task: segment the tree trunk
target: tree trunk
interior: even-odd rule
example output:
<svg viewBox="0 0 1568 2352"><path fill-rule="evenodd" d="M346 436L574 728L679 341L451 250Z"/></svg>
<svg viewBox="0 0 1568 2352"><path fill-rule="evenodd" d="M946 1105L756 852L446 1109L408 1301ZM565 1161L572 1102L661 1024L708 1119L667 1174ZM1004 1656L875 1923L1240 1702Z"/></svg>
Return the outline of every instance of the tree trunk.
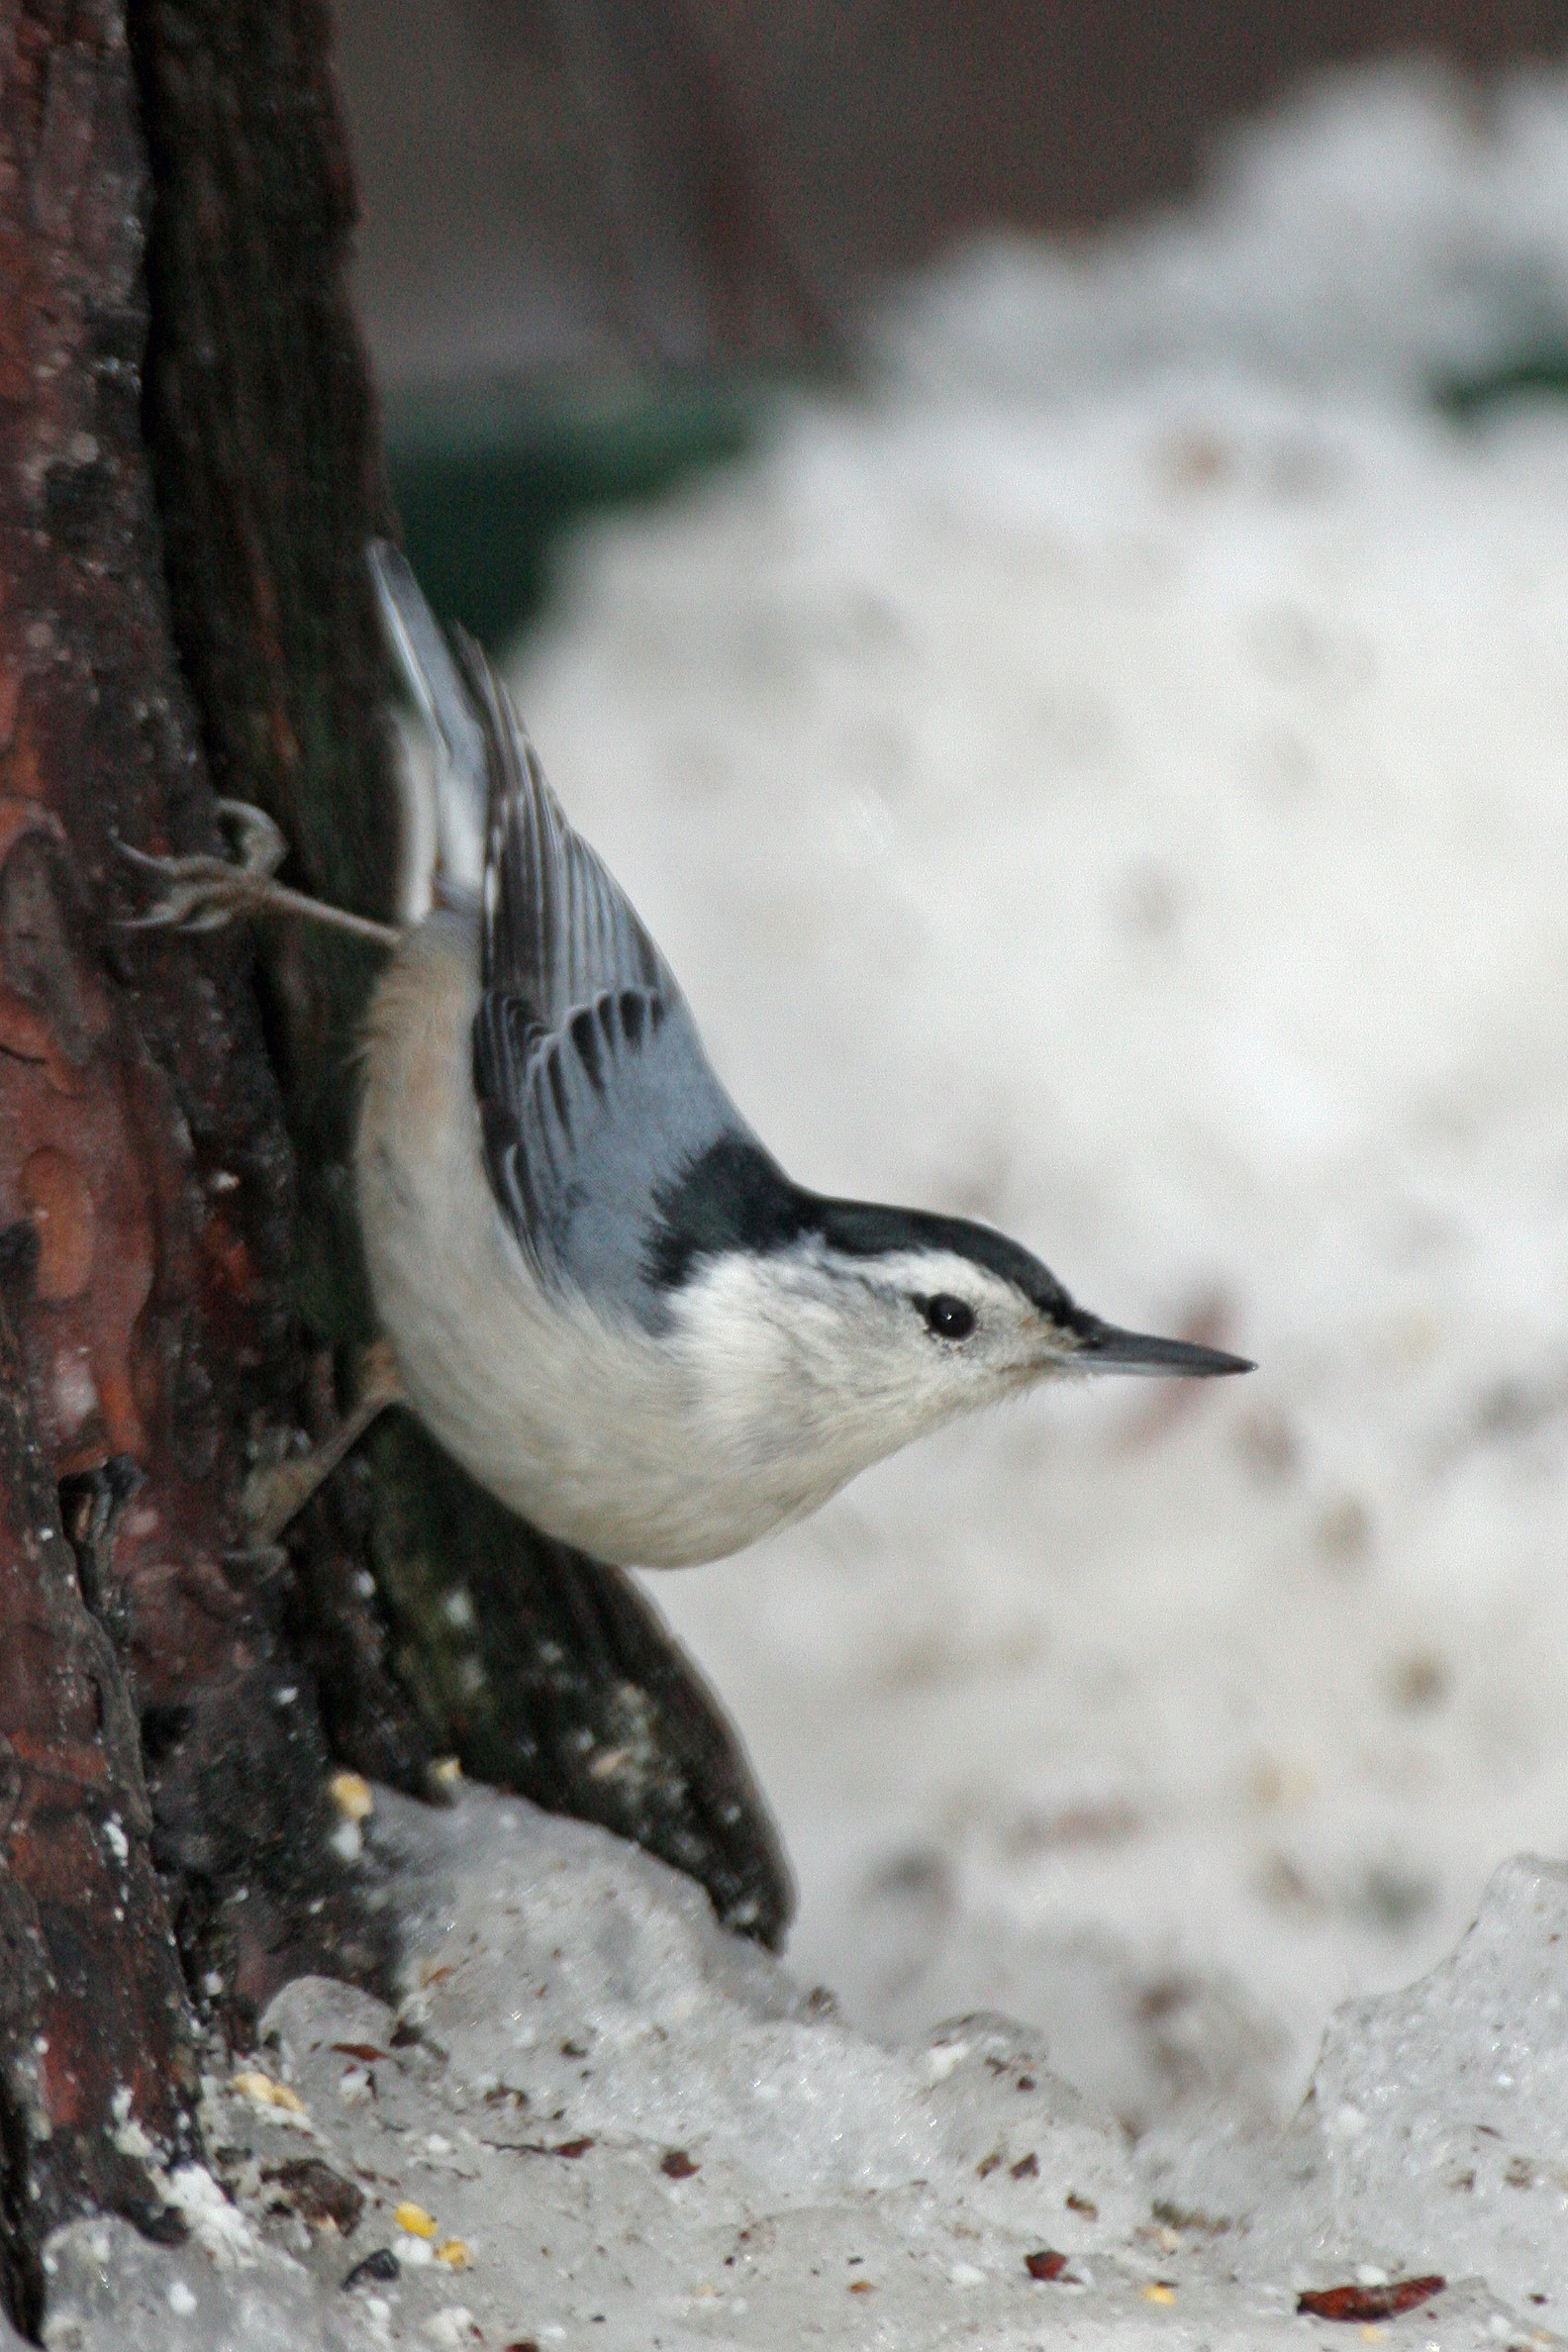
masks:
<svg viewBox="0 0 1568 2352"><path fill-rule="evenodd" d="M489 1503L403 1418L389 1421L290 1533L288 1556L234 1549L243 1477L332 1421L346 1348L370 1328L346 1173L355 1023L374 965L366 951L290 930L255 947L244 930L183 937L125 931L141 890L117 842L156 850L218 847L214 790L266 806L289 833L302 886L370 913L389 906L396 810L363 539L391 528L368 376L343 284L353 186L317 0L0 0L0 2286L15 2317L38 2324L44 2236L61 2219L104 2206L167 2229L155 2169L195 2148L191 2104L199 2035L242 2037L276 1985L307 1967L382 1983L393 1955L357 1873L332 1845L334 1757L418 1789L439 1750L544 1803L605 1821L702 1878L731 1921L775 1942L789 1914L788 1871L742 1756L715 1704L630 1580L540 1539Z"/></svg>

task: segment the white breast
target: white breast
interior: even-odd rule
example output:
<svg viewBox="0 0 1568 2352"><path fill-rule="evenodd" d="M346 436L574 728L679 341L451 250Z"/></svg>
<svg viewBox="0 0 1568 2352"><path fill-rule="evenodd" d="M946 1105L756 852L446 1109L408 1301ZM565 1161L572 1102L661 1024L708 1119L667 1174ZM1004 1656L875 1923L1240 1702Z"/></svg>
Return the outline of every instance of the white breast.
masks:
<svg viewBox="0 0 1568 2352"><path fill-rule="evenodd" d="M497 1208L485 1173L470 1076L470 1030L478 993L478 941L472 921L441 911L412 931L378 984L368 1015L365 1088L356 1143L356 1178L365 1250L376 1308L418 1416L479 1483L540 1529L613 1563L677 1567L724 1556L819 1505L880 1450L823 1423L801 1348L810 1335L751 1296L749 1269L731 1259L686 1287L667 1333L599 1315L578 1293L542 1289Z"/></svg>

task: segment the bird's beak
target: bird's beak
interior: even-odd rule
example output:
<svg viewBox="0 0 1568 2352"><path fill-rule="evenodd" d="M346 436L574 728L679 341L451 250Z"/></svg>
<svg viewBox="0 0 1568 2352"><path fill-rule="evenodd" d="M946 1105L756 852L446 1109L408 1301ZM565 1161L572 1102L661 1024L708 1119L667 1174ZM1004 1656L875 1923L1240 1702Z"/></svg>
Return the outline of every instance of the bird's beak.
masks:
<svg viewBox="0 0 1568 2352"><path fill-rule="evenodd" d="M1076 1345L1069 1361L1085 1370L1172 1376L1211 1377L1247 1373L1256 1367L1249 1360L1216 1349L1184 1341L1129 1331L1092 1320L1076 1333Z"/></svg>

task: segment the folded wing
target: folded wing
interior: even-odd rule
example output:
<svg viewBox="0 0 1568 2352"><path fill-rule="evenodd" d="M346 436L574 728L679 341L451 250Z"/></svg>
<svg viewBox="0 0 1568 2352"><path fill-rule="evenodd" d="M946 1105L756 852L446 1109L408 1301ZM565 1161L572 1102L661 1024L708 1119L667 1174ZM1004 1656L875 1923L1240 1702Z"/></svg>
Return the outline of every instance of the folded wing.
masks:
<svg viewBox="0 0 1568 2352"><path fill-rule="evenodd" d="M488 791L485 871L481 906L482 993L473 1028L474 1082L491 1190L511 1229L542 1278L572 1283L601 1308L656 1327L667 1318L670 1290L657 1244L661 1203L719 1140L749 1132L711 1068L687 1004L670 968L617 881L562 812L500 680L478 647L460 644L464 680L483 731Z"/></svg>

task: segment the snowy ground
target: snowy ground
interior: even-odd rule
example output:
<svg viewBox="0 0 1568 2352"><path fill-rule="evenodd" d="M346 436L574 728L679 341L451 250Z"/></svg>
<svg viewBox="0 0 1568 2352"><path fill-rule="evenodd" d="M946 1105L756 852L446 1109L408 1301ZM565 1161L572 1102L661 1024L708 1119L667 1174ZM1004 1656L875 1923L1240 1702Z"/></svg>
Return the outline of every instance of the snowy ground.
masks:
<svg viewBox="0 0 1568 2352"><path fill-rule="evenodd" d="M816 1521L741 1558L653 1587L739 1720L784 1827L803 1891L790 1964L873 2031L904 2036L982 2004L1042 2028L1060 2072L1140 2125L1209 2101L1284 2112L1301 2092L1335 2002L1407 1982L1454 1943L1496 1863L1519 1847L1568 1851L1568 411L1546 407L1461 432L1425 404L1432 379L1568 339L1568 83L1519 84L1484 118L1440 86L1401 77L1341 86L1245 149L1207 208L1071 258L1008 247L958 263L888 319L886 389L861 405L792 407L768 452L683 504L600 531L576 552L558 619L516 664L522 706L567 808L611 859L679 971L735 1097L795 1175L821 1188L953 1208L1006 1225L1108 1318L1219 1339L1259 1359L1254 1378L1197 1394L1104 1385L957 1429L865 1479Z"/></svg>
<svg viewBox="0 0 1568 2352"><path fill-rule="evenodd" d="M1421 1985L1334 2019L1310 2104L1290 2129L1235 2145L1223 2130L1127 2141L1041 2066L1037 2036L997 2015L971 2015L893 2051L864 2040L755 1949L723 1933L698 1888L602 1832L476 1792L448 1816L383 1797L362 1867L377 1871L409 1927L406 1991L397 2010L326 1979L300 1979L271 2004L254 2057L206 2078L204 2122L212 2164L155 2176L188 2232L179 2247L149 2243L122 2221L78 2222L49 2241L46 2352L375 2352L592 2346L595 2352L789 2352L806 2343L830 2352L1037 2352L1043 2341L1157 2352L1246 2352L1323 2338L1298 2315L1302 2294L1332 2297L1325 2318L1360 2318L1363 2341L1411 2305L1400 2335L1428 2352L1556 2345L1568 2261L1568 2066L1558 1950L1568 1928L1568 1870L1517 1862L1498 1875L1476 1928L1451 1962Z"/></svg>

